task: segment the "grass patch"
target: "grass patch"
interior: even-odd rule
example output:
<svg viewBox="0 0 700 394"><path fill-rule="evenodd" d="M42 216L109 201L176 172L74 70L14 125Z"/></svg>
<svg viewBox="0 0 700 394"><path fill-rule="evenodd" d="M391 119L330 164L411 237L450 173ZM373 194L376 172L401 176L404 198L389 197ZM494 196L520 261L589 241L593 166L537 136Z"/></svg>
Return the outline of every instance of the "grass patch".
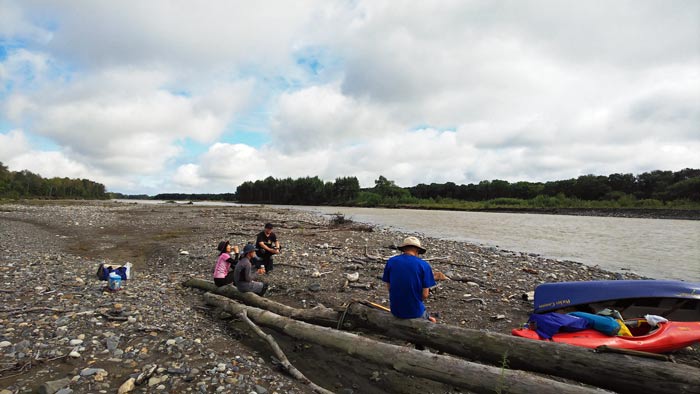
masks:
<svg viewBox="0 0 700 394"><path fill-rule="evenodd" d="M160 233L153 236L152 239L156 241L163 241L175 239L180 237L184 235L184 232L181 230L171 230L164 232Z"/></svg>

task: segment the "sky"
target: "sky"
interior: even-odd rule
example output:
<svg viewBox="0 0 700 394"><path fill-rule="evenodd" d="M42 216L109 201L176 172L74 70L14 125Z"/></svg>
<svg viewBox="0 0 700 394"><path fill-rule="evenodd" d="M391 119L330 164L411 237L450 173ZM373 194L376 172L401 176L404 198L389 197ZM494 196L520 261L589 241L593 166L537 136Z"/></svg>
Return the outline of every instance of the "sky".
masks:
<svg viewBox="0 0 700 394"><path fill-rule="evenodd" d="M260 179L317 176L325 181L355 175L363 187L371 187L380 174L400 186L450 182L465 184L489 180L544 182L592 175L700 168L700 1L692 0L516 0L404 1L399 0L201 1L156 0L74 1L0 0L0 161L12 171L28 170L45 177L87 178L104 184L108 191L132 194L233 192L241 183Z"/></svg>

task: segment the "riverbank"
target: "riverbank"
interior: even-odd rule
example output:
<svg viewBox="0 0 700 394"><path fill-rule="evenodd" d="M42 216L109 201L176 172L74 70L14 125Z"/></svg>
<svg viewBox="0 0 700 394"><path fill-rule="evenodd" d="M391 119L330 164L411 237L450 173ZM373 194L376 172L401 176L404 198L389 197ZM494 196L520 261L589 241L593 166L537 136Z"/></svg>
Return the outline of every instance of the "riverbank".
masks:
<svg viewBox="0 0 700 394"><path fill-rule="evenodd" d="M133 375L154 369L139 392L212 392L303 393L309 389L277 371L269 349L242 324L205 306L199 291L183 288L180 283L189 277L210 278L219 240L228 239L238 246L253 240L265 222L272 222L283 247L274 271L263 279L271 285L266 297L301 309L320 304L337 308L353 300L368 300L387 306L387 293L380 279L383 263L362 263L357 258L366 254L387 257L396 252L395 247L407 234L350 222L338 223L306 211L266 207L229 207L165 204L150 205L109 202L38 203L0 205L0 295L3 305L0 311L0 341L2 348L0 387L13 393L35 389L46 382L63 381L74 393L113 392ZM545 281L610 279L637 276L610 272L572 262L458 242L423 237L433 269L458 280L441 280L426 306L444 323L505 333L525 322L532 305L521 297ZM399 386L404 393L448 392L452 390L418 378L407 383L402 374L274 334L292 363L316 383L337 392L375 393L392 392ZM134 266L134 279L125 282L122 291L108 292L94 274L101 261L120 265L130 261ZM348 274L358 273L357 287L346 286ZM700 366L697 351L690 351L685 359Z"/></svg>

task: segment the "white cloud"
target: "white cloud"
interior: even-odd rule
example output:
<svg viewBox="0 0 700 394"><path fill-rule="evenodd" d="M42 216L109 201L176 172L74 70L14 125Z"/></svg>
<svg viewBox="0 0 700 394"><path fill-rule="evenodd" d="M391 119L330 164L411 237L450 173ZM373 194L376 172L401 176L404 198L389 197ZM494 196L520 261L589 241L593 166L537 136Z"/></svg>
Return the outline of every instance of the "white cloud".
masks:
<svg viewBox="0 0 700 394"><path fill-rule="evenodd" d="M319 2L306 0L287 4L274 1L240 2L208 1L206 5L187 2L174 3L166 0L142 1L129 0L116 3L96 3L92 1L77 1L69 4L38 2L31 8L33 12L51 15L53 19L61 21L60 34L55 34L50 43L53 52L62 57L70 58L84 66L100 68L105 66L122 65L146 66L163 65L199 72L204 69L236 71L229 68L231 64L245 64L252 67L272 70L290 65L288 52L301 32L309 25Z"/></svg>
<svg viewBox="0 0 700 394"><path fill-rule="evenodd" d="M0 103L4 124L44 138L57 145L67 171L91 173L130 190L230 191L245 180L318 175L328 181L340 176L356 176L367 187L381 174L403 186L434 182L470 183L486 179L547 180L568 178L591 172L600 174L700 167L696 153L700 138L700 2L680 0L672 3L620 1L605 7L584 2L542 0L537 2L445 1L439 3L382 1L281 3L277 2L235 3L214 0L203 7L198 4L151 1L46 3L29 1L0 3L0 37L12 44L0 60ZM19 148L0 147L0 155L16 157L35 148L19 144Z"/></svg>
<svg viewBox="0 0 700 394"><path fill-rule="evenodd" d="M24 134L21 130L12 130L5 134L0 134L0 162L4 162L6 164L10 159L23 153L30 149L30 145Z"/></svg>
<svg viewBox="0 0 700 394"><path fill-rule="evenodd" d="M172 183L181 187L187 190L191 190L196 188L205 184L206 180L198 175L199 166L194 164L186 164L177 168L173 177Z"/></svg>
<svg viewBox="0 0 700 394"><path fill-rule="evenodd" d="M22 88L31 83L35 82L44 78L44 75L49 68L50 59L46 54L38 52L34 52L23 49L19 49L9 51L5 60L0 63L0 93L10 85L15 89Z"/></svg>
<svg viewBox="0 0 700 394"><path fill-rule="evenodd" d="M188 163L179 166L171 180L171 183L189 192L198 192L203 193L208 191L220 193L230 193L235 192L236 187L246 181L254 181L271 175L268 160L273 161L274 157L265 157L263 153L252 147L242 144L215 143L200 157L198 163Z"/></svg>
<svg viewBox="0 0 700 394"><path fill-rule="evenodd" d="M33 41L45 43L49 41L52 37L51 32L41 27L35 25L25 13L22 6L19 2L11 1L2 1L0 4L0 39L6 42L12 43L16 41L21 41L25 39L29 39Z"/></svg>
<svg viewBox="0 0 700 394"><path fill-rule="evenodd" d="M324 86L315 86L290 93L280 95L271 125L272 145L283 151L288 152L311 150L323 147L336 147L351 143L371 137L376 137L398 127L388 120L382 111L374 109L362 101L341 94L337 86L326 85Z"/></svg>
<svg viewBox="0 0 700 394"><path fill-rule="evenodd" d="M59 177L80 178L90 178L94 180L101 177L89 170L84 165L69 158L59 152L51 151L35 151L31 150L12 157L7 163L10 170L15 171L27 170L40 175L45 178Z"/></svg>
<svg viewBox="0 0 700 394"><path fill-rule="evenodd" d="M50 138L65 149L103 169L131 173L152 173L162 170L167 162L177 156L181 150L174 144L186 138L201 142L211 142L222 134L234 115L245 106L253 84L246 82L223 84L209 91L197 92L189 96L178 94L164 89L170 77L163 72L117 69L105 71L77 81L48 83L40 90L10 96L6 105L6 112L12 121L30 123L36 133Z"/></svg>

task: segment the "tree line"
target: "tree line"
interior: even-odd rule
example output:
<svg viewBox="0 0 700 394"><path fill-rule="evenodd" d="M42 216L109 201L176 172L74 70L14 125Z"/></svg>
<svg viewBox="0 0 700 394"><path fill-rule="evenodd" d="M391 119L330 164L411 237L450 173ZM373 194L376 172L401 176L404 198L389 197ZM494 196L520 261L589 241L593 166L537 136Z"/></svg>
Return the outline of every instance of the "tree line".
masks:
<svg viewBox="0 0 700 394"><path fill-rule="evenodd" d="M686 199L693 201L700 201L700 169L687 168L676 172L658 170L637 175L616 173L607 176L585 175L565 180L545 182L520 182L512 183L502 180L482 181L477 184L459 185L449 182L442 184L431 183L430 185L422 184L408 188L412 196L419 198L451 198L469 201L482 201L498 198L532 199L539 195L550 196L562 195L568 198L575 198L583 200L616 200L626 197L637 199L654 199L664 201Z"/></svg>
<svg viewBox="0 0 700 394"><path fill-rule="evenodd" d="M9 171L7 166L0 162L0 198L7 198L11 199L28 198L65 199L107 199L108 195L103 184L91 181L87 179L76 179L53 177L55 178L44 178L27 170L17 171Z"/></svg>
<svg viewBox="0 0 700 394"><path fill-rule="evenodd" d="M236 189L236 200L245 203L316 205L332 204L341 205L375 206L424 205L443 201L488 202L497 205L524 205L528 202L535 206L568 206L574 201L590 201L613 202L620 206L639 206L652 207L662 205L670 201L700 202L700 170L687 168L676 172L657 170L636 175L616 173L607 176L585 175L565 180L542 182L530 182L522 181L513 183L503 180L482 181L477 184L458 185L452 182L424 184L403 188L381 175L375 182L374 187L360 188L356 177L337 178L334 182L324 182L317 177L276 179L272 177L252 182L245 182Z"/></svg>
<svg viewBox="0 0 700 394"><path fill-rule="evenodd" d="M270 177L252 182L248 181L238 186L236 192L236 201L243 203L258 203L292 205L316 205L335 204L340 205L352 203L357 197L360 191L359 180L355 177L346 177L336 178L334 182L324 182L316 176L312 177L277 179Z"/></svg>

